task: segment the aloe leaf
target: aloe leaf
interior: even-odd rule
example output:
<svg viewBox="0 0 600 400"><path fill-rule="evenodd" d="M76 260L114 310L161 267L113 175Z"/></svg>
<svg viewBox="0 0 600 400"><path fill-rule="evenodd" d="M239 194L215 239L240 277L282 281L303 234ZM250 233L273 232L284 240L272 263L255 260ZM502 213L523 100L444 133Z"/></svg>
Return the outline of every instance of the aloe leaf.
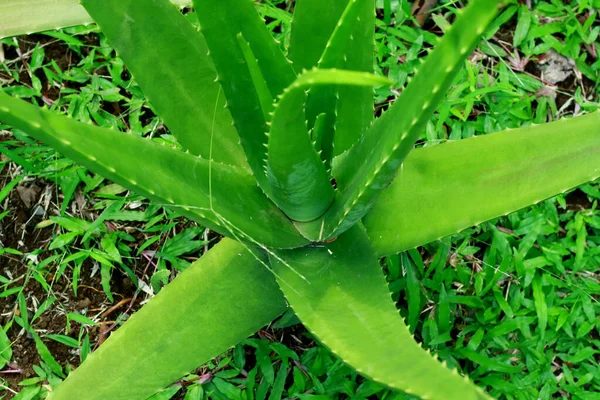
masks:
<svg viewBox="0 0 600 400"><path fill-rule="evenodd" d="M324 122L322 146L323 157L329 169L332 157L343 152L353 145L366 131L373 119L373 90L369 87L346 86L342 87L328 85L313 88L310 93L306 113L310 128L312 128L317 116L322 113L327 114ZM350 0L325 47L318 64L319 69L336 68L368 72L373 72L374 36L374 0Z"/></svg>
<svg viewBox="0 0 600 400"><path fill-rule="evenodd" d="M0 92L0 120L21 130L53 147L69 158L118 183L161 204L175 208L185 215L221 233L275 247L294 247L307 242L298 233L289 219L266 198L251 175L246 171L234 167L205 160L138 137L134 135L81 123L39 108Z"/></svg>
<svg viewBox="0 0 600 400"><path fill-rule="evenodd" d="M415 143L427 121L451 84L463 62L477 43L479 38L496 13L499 0L473 0L464 10L418 71L414 78L391 108L380 117L356 145L349 150L339 163L334 163L333 175L337 182L338 189L334 203L325 216L325 225L324 230L327 237L334 237L348 228L365 215L383 189L389 185L397 172L398 168Z"/></svg>
<svg viewBox="0 0 600 400"><path fill-rule="evenodd" d="M295 221L311 221L322 215L330 205L334 196L334 189L330 183L330 179L325 167L311 140L305 120L303 104L307 101L303 86L300 86L286 92L277 104L272 119L268 142L267 165L267 176L271 189L271 197L281 210L291 219Z"/></svg>
<svg viewBox="0 0 600 400"><path fill-rule="evenodd" d="M259 15L252 2L245 0L222 0L218 2L207 0L193 0L201 26L201 30L205 36L211 50L211 56L214 58L220 73L222 68L221 57L225 57L225 61L233 62L228 56L238 55L238 51L235 45L236 34L241 33L249 45L260 67L264 77L273 97L279 95L297 77L290 62L282 52L279 45L271 35L263 20ZM218 45L231 45L231 48L222 48Z"/></svg>
<svg viewBox="0 0 600 400"><path fill-rule="evenodd" d="M54 30L79 25L87 25L93 22L93 20L81 5L79 0L3 0L0 4L0 38L21 35L50 30ZM191 0L170 0L170 2L180 7L183 7L191 4Z"/></svg>
<svg viewBox="0 0 600 400"><path fill-rule="evenodd" d="M311 131L311 138L313 142L315 148L317 152L321 153L321 147L323 139L324 130L325 130L326 117L326 113L320 113L316 118L315 123Z"/></svg>
<svg viewBox="0 0 600 400"><path fill-rule="evenodd" d="M256 90L263 114L263 116L266 121L270 120L270 116L273 106L273 97L270 92L261 70L250 46L241 33L238 33L237 38L239 45L249 70L252 81Z"/></svg>
<svg viewBox="0 0 600 400"><path fill-rule="evenodd" d="M80 4L78 0L5 0L0 3L0 38L33 33L41 31L56 29L77 25L86 25L92 23L93 21Z"/></svg>
<svg viewBox="0 0 600 400"><path fill-rule="evenodd" d="M542 125L532 126L496 133L414 150L407 158L391 186L384 191L363 221L378 255L393 254L432 241L493 218L507 214L565 191L576 186L600 177L600 135L597 128L600 124L600 112Z"/></svg>
<svg viewBox="0 0 600 400"><path fill-rule="evenodd" d="M388 386L422 398L458 400L488 398L484 393L467 379L446 368L418 345L413 338L394 305L375 252L360 222L328 245L291 250L276 251L276 256L270 256L271 264L276 272L280 286L291 306L308 329L327 347L363 375Z"/></svg>
<svg viewBox="0 0 600 400"><path fill-rule="evenodd" d="M154 394L193 369L219 355L244 339L269 322L285 310L285 302L272 274L265 267L265 259L257 252L252 253L241 244L225 238L162 290L113 334L54 390L50 392L49 400L85 399L90 400L143 400Z"/></svg>
<svg viewBox="0 0 600 400"><path fill-rule="evenodd" d="M319 0L296 0L291 27L290 44L288 54L289 58L293 61L297 70L308 69L316 67L328 41L334 30L348 3L348 0L331 0L327 1Z"/></svg>
<svg viewBox="0 0 600 400"><path fill-rule="evenodd" d="M195 0L194 5L201 25L201 29L210 49L210 53L218 72L218 80L223 88L224 93L243 147L246 153L248 161L257 180L263 189L268 193L269 188L262 164L266 154L266 143L267 121L263 115L260 98L253 80L252 74L237 38L239 32L243 35L256 59L272 97L278 96L296 77L290 62L285 57L271 36L255 9L252 2L245 0L224 0L216 2L207 0Z"/></svg>
<svg viewBox="0 0 600 400"><path fill-rule="evenodd" d="M98 24L134 76L155 109L181 144L191 152L204 158L239 166L248 166L236 132L231 123L231 114L224 108L225 97L215 79L217 75L213 63L208 55L208 48L204 39L176 8L166 0L151 0L142 2L135 0L83 0L82 4Z"/></svg>
<svg viewBox="0 0 600 400"><path fill-rule="evenodd" d="M346 87L338 87L337 119L335 127L333 157L343 153L356 143L367 131L374 119L374 94L372 88L362 87ZM375 47L374 29L375 21L375 0L364 0L361 4L359 14L354 21L349 21L354 27L342 57L343 64L335 67L344 69L368 72L373 73ZM336 47L332 45L330 51Z"/></svg>
<svg viewBox="0 0 600 400"><path fill-rule="evenodd" d="M361 72L334 70L322 70L314 69L303 74L280 96L273 113L268 144L268 168L267 175L272 189L271 196L274 202L294 221L311 221L322 215L331 204L334 194L327 171L312 143L306 123L303 105L306 100L305 90L322 85L380 86L391 83L385 78Z"/></svg>

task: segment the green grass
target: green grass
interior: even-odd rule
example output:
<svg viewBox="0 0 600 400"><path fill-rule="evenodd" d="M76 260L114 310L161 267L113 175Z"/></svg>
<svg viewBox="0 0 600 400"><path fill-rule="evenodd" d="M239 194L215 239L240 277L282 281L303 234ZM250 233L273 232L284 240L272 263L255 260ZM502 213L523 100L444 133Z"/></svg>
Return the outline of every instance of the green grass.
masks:
<svg viewBox="0 0 600 400"><path fill-rule="evenodd" d="M451 367L460 369L496 397L510 399L600 399L600 333L599 302L600 244L599 183L594 183L420 248L383 259L392 293L417 339ZM58 363L69 350L82 361L96 345L100 329L119 324L144 301L166 284L217 239L205 229L94 174L15 130L8 132L0 122L1 137L0 216L0 340L0 398L39 399L58 384L70 367ZM600 28L592 8L600 6L597 1L576 0L567 5L560 1L533 1L532 9L512 1L497 19L494 28L470 58L441 107L428 124L419 145L427 146L535 123L539 123L598 109L599 63L596 58ZM80 120L133 132L172 147L177 145L103 36L89 26L23 38L19 52L14 39L2 39L4 59L0 67L0 82L6 91ZM411 398L364 379L312 339L291 314L286 314L272 326L157 395L153 399L376 399ZM437 6L426 30L416 29L409 18L410 3L382 0L378 10L376 70L396 82L392 90L383 89L377 93L377 108L385 108L408 81L419 62L454 17L458 3L447 2ZM291 21L285 1L259 4L269 26L286 46ZM17 187L30 189L33 182L43 182L46 190L38 194L33 217L19 215ZM546 57L550 49L570 60L570 75L551 89L548 84L552 62ZM17 358L21 343L29 343L27 350L39 354L33 375L25 379L9 361ZM101 299L96 311L72 305L73 300L91 281ZM40 324L43 318L59 318L65 328L48 330ZM128 299L119 297L125 277L133 283ZM122 300L128 300L108 318L103 314ZM16 237L24 225L28 235Z"/></svg>

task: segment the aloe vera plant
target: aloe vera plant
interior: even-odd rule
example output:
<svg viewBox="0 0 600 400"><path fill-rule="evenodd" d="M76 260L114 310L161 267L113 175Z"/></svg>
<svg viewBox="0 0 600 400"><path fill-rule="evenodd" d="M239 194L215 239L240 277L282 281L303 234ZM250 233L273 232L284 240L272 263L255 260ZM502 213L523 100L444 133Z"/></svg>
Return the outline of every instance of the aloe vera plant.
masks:
<svg viewBox="0 0 600 400"><path fill-rule="evenodd" d="M231 347L280 315L289 305L315 337L363 375L390 387L427 399L477 399L489 396L457 371L447 368L416 343L391 300L378 258L418 246L542 200L600 176L600 113L413 150L424 126L497 11L499 0L472 0L431 53L402 94L380 118L373 118L373 87L390 84L387 79L373 74L374 0L297 0L288 52L274 40L248 0L193 1L201 27L198 32L168 0L82 0L83 6L119 53L156 110L186 151L175 150L126 133L79 122L30 105L0 92L0 120L52 146L75 161L222 234L225 238L139 310L50 395L51 400L84 399L143 399Z"/></svg>

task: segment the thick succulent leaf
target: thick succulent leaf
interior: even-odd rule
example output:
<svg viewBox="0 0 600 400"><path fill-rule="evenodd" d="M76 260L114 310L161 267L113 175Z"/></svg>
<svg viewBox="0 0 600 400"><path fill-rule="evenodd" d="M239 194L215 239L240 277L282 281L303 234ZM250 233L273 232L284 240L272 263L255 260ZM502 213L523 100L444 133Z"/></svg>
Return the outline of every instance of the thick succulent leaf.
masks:
<svg viewBox="0 0 600 400"><path fill-rule="evenodd" d="M374 96L372 88L362 87L351 87L345 86L338 89L337 117L335 129L333 155L339 155L355 144L366 132L373 122L374 114ZM374 46L375 0L362 0L360 12L355 21L350 21L354 27L342 58L343 64L335 67L344 69L368 72L373 72L374 58L375 51Z"/></svg>
<svg viewBox="0 0 600 400"><path fill-rule="evenodd" d="M316 118L315 123L311 131L311 138L313 142L315 148L317 152L321 153L321 148L326 120L326 114L321 112Z"/></svg>
<svg viewBox="0 0 600 400"><path fill-rule="evenodd" d="M92 19L81 5L79 0L3 0L0 4L0 38L56 29L78 25L86 25L92 23ZM190 4L192 0L170 0L172 3L182 7Z"/></svg>
<svg viewBox="0 0 600 400"><path fill-rule="evenodd" d="M80 4L78 0L5 0L0 3L0 38L25 34L30 34L35 32L62 28L77 25L86 25L93 22L91 18Z"/></svg>
<svg viewBox="0 0 600 400"><path fill-rule="evenodd" d="M467 379L446 368L416 343L395 307L374 250L360 222L328 245L275 252L277 257L271 256L271 262L281 288L291 306L308 329L325 345L360 373L378 382L423 398L457 400L487 398L484 393Z"/></svg>
<svg viewBox="0 0 600 400"><path fill-rule="evenodd" d="M303 106L306 100L305 90L301 85L286 92L277 104L272 119L268 142L267 165L267 175L271 190L271 197L281 210L291 219L295 221L311 221L322 215L331 204L334 196L334 191L325 167L310 138L305 119Z"/></svg>
<svg viewBox="0 0 600 400"><path fill-rule="evenodd" d="M322 148L324 161L329 169L332 157L343 152L353 145L366 131L373 119L373 90L369 87L341 87L328 85L316 87L311 90L308 100L306 112L309 128L312 128L318 115L325 113L326 117L324 122ZM336 68L367 72L372 72L373 68L374 40L374 0L350 0L325 47L318 64L319 69Z"/></svg>
<svg viewBox="0 0 600 400"><path fill-rule="evenodd" d="M207 0L194 0L193 3L197 12L202 31L211 49L211 55L215 60L220 74L222 66L220 57L237 56L229 59L230 63L239 56L238 48L234 46L236 35L241 33L249 45L262 71L264 77L273 97L278 95L297 78L290 61L286 57L281 50L279 45L271 35L264 22L257 12L252 1L242 0L222 0L218 2ZM232 46L229 48L219 48L219 44Z"/></svg>
<svg viewBox="0 0 600 400"><path fill-rule="evenodd" d="M249 163L256 178L263 189L268 193L269 189L262 163L266 154L266 143L267 121L263 115L260 98L254 83L252 74L237 38L240 33L248 44L261 70L272 97L278 96L296 78L290 62L285 57L272 37L250 1L244 0L224 0L216 2L209 0L195 0L194 4L201 27L201 32L205 37L218 72L218 80L223 88L227 102L227 106L231 113Z"/></svg>
<svg viewBox="0 0 600 400"><path fill-rule="evenodd" d="M286 309L285 302L272 274L265 266L265 259L256 250L252 252L241 244L225 238L162 290L113 334L51 393L49 399L54 400L84 399L89 400L144 400L185 374L224 352L268 323Z"/></svg>
<svg viewBox="0 0 600 400"><path fill-rule="evenodd" d="M334 203L325 216L325 233L327 237L334 237L350 227L367 212L383 189L389 185L397 172L398 168L421 133L423 128L446 91L450 86L456 74L483 32L496 13L499 0L474 0L464 10L453 25L421 67L413 79L393 106L379 118L369 130L339 163L334 163L333 175L337 182L338 189Z"/></svg>
<svg viewBox="0 0 600 400"><path fill-rule="evenodd" d="M223 234L231 235L272 247L295 247L306 242L297 232L292 224L276 206L265 197L250 174L235 167L208 161L140 138L134 135L81 123L39 108L0 92L0 120L21 130L55 148L66 156L98 173L159 203L176 208L185 215Z"/></svg>
<svg viewBox="0 0 600 400"><path fill-rule="evenodd" d="M308 69L316 67L328 41L334 30L347 5L349 0L296 0L291 28L290 44L288 55L293 62L297 70Z"/></svg>
<svg viewBox="0 0 600 400"><path fill-rule="evenodd" d="M181 144L194 154L223 163L241 166L247 166L245 157L228 110L224 108L225 97L215 79L217 75L212 61L208 55L208 48L202 36L168 0L150 0L141 2L136 0L82 0L83 5L98 24L134 76L155 109Z"/></svg>
<svg viewBox="0 0 600 400"><path fill-rule="evenodd" d="M335 70L322 70L314 69L301 75L280 97L273 114L268 144L268 178L272 189L271 196L274 202L294 221L311 221L322 215L331 204L334 194L327 171L312 143L305 120L304 105L306 98L305 90L323 85L379 86L391 83L385 78L362 72Z"/></svg>
<svg viewBox="0 0 600 400"><path fill-rule="evenodd" d="M249 70L261 107L264 119L269 121L273 106L273 97L271 94L264 76L248 42L244 38L242 34L238 33L237 37L239 45Z"/></svg>
<svg viewBox="0 0 600 400"><path fill-rule="evenodd" d="M600 177L600 112L589 115L477 137L415 150L408 156L391 186L384 191L364 220L365 225L378 255L393 254L440 238L468 227L514 211L540 201L571 188Z"/></svg>

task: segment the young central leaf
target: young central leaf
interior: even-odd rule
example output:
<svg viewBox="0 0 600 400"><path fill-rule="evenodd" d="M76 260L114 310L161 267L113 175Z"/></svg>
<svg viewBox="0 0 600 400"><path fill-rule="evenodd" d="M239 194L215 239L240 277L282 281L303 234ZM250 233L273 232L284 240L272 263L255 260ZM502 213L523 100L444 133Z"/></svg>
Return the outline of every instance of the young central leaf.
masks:
<svg viewBox="0 0 600 400"><path fill-rule="evenodd" d="M330 183L330 178L320 157L311 141L305 119L306 90L314 85L341 85L372 86L388 84L387 79L366 73L332 70L312 70L299 77L279 98L274 111L269 135L267 159L267 178L272 190L271 196L274 202L293 220L303 222L314 220L324 214L334 200L334 190Z"/></svg>
<svg viewBox="0 0 600 400"><path fill-rule="evenodd" d="M335 177L338 189L335 201L323 218L324 222L303 228L307 237L323 234L325 238L333 238L352 226L367 213L383 189L389 186L405 158L423 131L427 122L451 85L461 65L469 55L483 33L496 14L499 0L481 0L469 3L459 17L420 68L412 81L403 91L392 107L382 115L338 163L334 159L332 175Z"/></svg>
<svg viewBox="0 0 600 400"><path fill-rule="evenodd" d="M292 220L301 221L311 221L322 215L330 205L334 196L334 191L325 167L311 141L305 121L304 106L307 95L300 87L288 91L280 100L274 111L269 138L267 176L273 190L272 195L274 201Z"/></svg>
<svg viewBox="0 0 600 400"><path fill-rule="evenodd" d="M340 87L334 86L321 86L310 90L308 99L306 116L310 127L316 122L316 118L320 113L325 113L322 130L323 137L322 156L329 170L332 158L342 153L352 146L367 130L373 119L373 88L369 87L351 86ZM336 68L356 71L373 72L374 15L375 0L348 0L346 8L339 20L335 21L335 28L328 41L318 62L318 68L323 69Z"/></svg>
<svg viewBox="0 0 600 400"><path fill-rule="evenodd" d="M270 188L263 170L265 154L267 120L263 112L265 98L278 96L283 89L292 83L296 76L291 64L281 51L251 2L235 0L221 0L216 2L207 0L194 0L193 2L201 27L201 32L207 43L217 71L217 79L223 90L236 129L250 166L260 187L268 194ZM249 56L255 59L248 63ZM264 92L267 86L269 93Z"/></svg>

